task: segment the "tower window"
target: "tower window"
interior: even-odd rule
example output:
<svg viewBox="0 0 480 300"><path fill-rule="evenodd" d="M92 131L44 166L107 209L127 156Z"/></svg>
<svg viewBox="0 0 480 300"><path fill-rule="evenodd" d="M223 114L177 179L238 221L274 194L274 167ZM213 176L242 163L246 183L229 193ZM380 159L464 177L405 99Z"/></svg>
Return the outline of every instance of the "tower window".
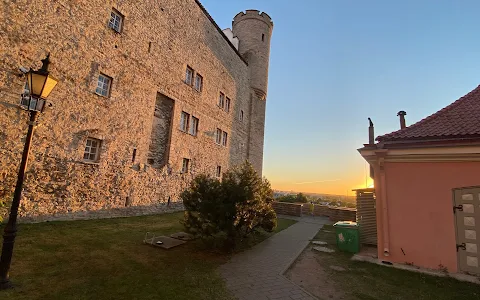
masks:
<svg viewBox="0 0 480 300"><path fill-rule="evenodd" d="M266 35L262 34L262 41L264 41L265 36Z"/></svg>
<svg viewBox="0 0 480 300"><path fill-rule="evenodd" d="M92 138L87 138L83 157L84 161L93 162L97 162L99 158L99 149L101 144L101 140L96 139Z"/></svg>
<svg viewBox="0 0 480 300"><path fill-rule="evenodd" d="M193 69L188 66L187 65L186 72L185 83L189 85L192 85L193 81L193 73L194 73Z"/></svg>
<svg viewBox="0 0 480 300"><path fill-rule="evenodd" d="M225 93L224 95L221 91L220 93L219 100L218 106L219 104L219 107L223 109L225 105Z"/></svg>
<svg viewBox="0 0 480 300"><path fill-rule="evenodd" d="M180 126L180 130L187 132L187 130L189 127L189 123L190 115L187 113L182 111L181 115Z"/></svg>
<svg viewBox="0 0 480 300"><path fill-rule="evenodd" d="M240 110L239 118L241 122L242 121L243 123L244 117L244 111L242 110Z"/></svg>
<svg viewBox="0 0 480 300"><path fill-rule="evenodd" d="M216 130L216 142L219 146L221 144L222 136L222 130L218 128Z"/></svg>
<svg viewBox="0 0 480 300"><path fill-rule="evenodd" d="M192 116L190 125L189 132L191 135L196 136L198 131L198 129L199 119L195 117Z"/></svg>
<svg viewBox="0 0 480 300"><path fill-rule="evenodd" d="M109 97L110 93L112 78L107 76L103 74L99 74L99 76L97 82L96 94L97 94L104 97Z"/></svg>
<svg viewBox="0 0 480 300"><path fill-rule="evenodd" d="M195 89L200 92L202 91L203 83L203 77L199 74L197 72L195 79Z"/></svg>
<svg viewBox="0 0 480 300"><path fill-rule="evenodd" d="M188 173L189 171L189 169L190 159L184 158L183 157L182 166L182 173Z"/></svg>
<svg viewBox="0 0 480 300"><path fill-rule="evenodd" d="M225 105L224 109L227 113L228 111L229 113L230 107L231 100L227 97L225 101Z"/></svg>
<svg viewBox="0 0 480 300"><path fill-rule="evenodd" d="M222 139L222 146L226 147L227 145L227 139L228 135L227 132L223 132Z"/></svg>
<svg viewBox="0 0 480 300"><path fill-rule="evenodd" d="M123 19L123 15L114 9L112 9L111 14L110 20L108 26L117 32L120 33L122 28Z"/></svg>
<svg viewBox="0 0 480 300"><path fill-rule="evenodd" d="M217 166L216 171L216 177L221 177L221 166Z"/></svg>

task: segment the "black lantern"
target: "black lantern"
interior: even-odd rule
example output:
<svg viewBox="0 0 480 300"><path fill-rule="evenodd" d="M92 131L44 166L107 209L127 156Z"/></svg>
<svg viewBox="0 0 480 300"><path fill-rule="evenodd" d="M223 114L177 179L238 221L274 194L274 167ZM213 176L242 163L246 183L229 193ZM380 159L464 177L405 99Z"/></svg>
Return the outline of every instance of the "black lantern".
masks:
<svg viewBox="0 0 480 300"><path fill-rule="evenodd" d="M43 66L37 71L30 70L26 75L27 77L27 84L26 82L25 92L22 96L20 106L25 109L29 111L34 111L43 112L45 105L46 99L56 85L58 81L49 75L48 69L49 59L49 53L46 58L42 60Z"/></svg>

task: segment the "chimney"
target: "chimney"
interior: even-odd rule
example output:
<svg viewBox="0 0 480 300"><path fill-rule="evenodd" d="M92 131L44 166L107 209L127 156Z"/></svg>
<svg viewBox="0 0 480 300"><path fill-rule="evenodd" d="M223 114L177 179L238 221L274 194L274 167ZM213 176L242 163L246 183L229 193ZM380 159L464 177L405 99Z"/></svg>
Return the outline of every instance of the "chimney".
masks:
<svg viewBox="0 0 480 300"><path fill-rule="evenodd" d="M406 128L406 124L405 119L406 112L404 111L399 111L396 115L400 117L400 128L402 129Z"/></svg>
<svg viewBox="0 0 480 300"><path fill-rule="evenodd" d="M374 143L374 127L373 123L370 118L368 118L369 122L369 145L373 145Z"/></svg>

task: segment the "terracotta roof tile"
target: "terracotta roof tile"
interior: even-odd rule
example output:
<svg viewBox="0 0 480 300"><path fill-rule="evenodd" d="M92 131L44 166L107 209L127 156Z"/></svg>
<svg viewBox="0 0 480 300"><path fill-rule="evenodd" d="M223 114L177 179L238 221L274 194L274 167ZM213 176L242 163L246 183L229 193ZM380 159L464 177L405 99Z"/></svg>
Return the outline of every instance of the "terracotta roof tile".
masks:
<svg viewBox="0 0 480 300"><path fill-rule="evenodd" d="M440 139L448 139L463 138L475 136L480 136L480 85L472 91L446 107L428 117L423 119L416 123L403 129L377 137L376 140L381 142L390 141L413 140Z"/></svg>

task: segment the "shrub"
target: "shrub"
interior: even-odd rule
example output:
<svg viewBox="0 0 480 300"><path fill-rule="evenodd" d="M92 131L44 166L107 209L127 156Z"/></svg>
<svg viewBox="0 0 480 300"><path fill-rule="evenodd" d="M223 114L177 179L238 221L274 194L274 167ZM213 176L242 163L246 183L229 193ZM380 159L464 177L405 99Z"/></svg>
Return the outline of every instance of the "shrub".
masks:
<svg viewBox="0 0 480 300"><path fill-rule="evenodd" d="M257 174L250 163L247 162L240 166L224 173L222 181L205 175L199 175L193 179L189 187L181 195L185 209L185 214L183 222L186 231L204 239L223 237L224 241L223 245L226 250L232 250L239 239L247 237L259 228L269 232L273 231L276 227L276 215L272 207L273 197L273 191L268 181Z"/></svg>

